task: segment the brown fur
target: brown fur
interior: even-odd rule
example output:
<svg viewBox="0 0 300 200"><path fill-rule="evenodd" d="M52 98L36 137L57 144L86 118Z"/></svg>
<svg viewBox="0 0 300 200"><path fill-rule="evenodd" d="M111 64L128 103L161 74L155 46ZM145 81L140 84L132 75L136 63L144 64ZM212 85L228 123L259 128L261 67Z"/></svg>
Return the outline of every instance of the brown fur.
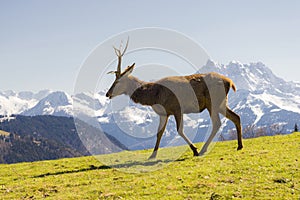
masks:
<svg viewBox="0 0 300 200"><path fill-rule="evenodd" d="M215 90L219 89L221 91L217 91L219 97L223 92L220 102L215 102L221 104L222 100L226 100L230 87L235 91L235 86L231 79L216 73L210 73L208 74L196 74L188 76L179 76L169 77L153 82L148 83L146 82L140 81L136 78L132 76L127 77L132 81L136 81L139 87L134 90L130 97L135 103L139 103L143 105L147 105L152 106L156 104L162 105L165 110L166 110L168 115L174 115L178 110L177 105L178 107L181 102L184 103L180 106L184 107L183 113L197 113L202 111L207 108L211 110L211 95L209 91L208 86L211 90ZM191 102L193 103L197 103L197 106L185 107L185 104L193 99L193 97L197 97L193 100L198 102ZM179 92L183 90L188 90L182 96ZM184 96L188 93L194 93L189 96ZM219 85L219 88L214 86ZM186 99L188 97L191 99Z"/></svg>
<svg viewBox="0 0 300 200"><path fill-rule="evenodd" d="M149 158L155 158L156 156L160 141L162 135L166 126L167 120L170 115L174 115L176 120L178 133L182 136L189 145L195 156L204 154L207 150L208 146L217 132L221 125L218 113L220 113L232 121L235 125L237 129L238 141L238 150L243 149L242 140L242 133L240 121L240 117L227 107L227 95L231 87L236 92L236 88L232 80L222 75L215 73L201 74L197 74L186 76L179 76L167 77L154 82L147 82L141 81L135 77L130 75L134 65L125 70L119 79L118 77L106 95L110 98L122 94L129 95L134 102L144 105L152 106L153 110L160 116L160 123L157 135L157 141L153 153ZM212 133L200 152L198 153L197 149L185 135L183 131L183 114L190 113L196 113L201 112L207 108L212 119L213 127Z"/></svg>

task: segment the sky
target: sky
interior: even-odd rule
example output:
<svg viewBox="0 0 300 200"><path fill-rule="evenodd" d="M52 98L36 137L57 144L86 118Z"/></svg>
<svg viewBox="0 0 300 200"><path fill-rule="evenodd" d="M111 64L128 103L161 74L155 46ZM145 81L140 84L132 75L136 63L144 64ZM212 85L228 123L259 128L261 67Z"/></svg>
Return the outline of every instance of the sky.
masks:
<svg viewBox="0 0 300 200"><path fill-rule="evenodd" d="M191 1L169 0L161 1L157 0L147 1L133 0L129 1L113 0L108 1L50 0L41 1L35 0L20 1L14 0L6 1L0 0L0 91L10 90L19 91L37 91L47 89L65 91L69 93L73 92L74 84L83 62L95 47L112 36L131 29L147 27L158 27L170 29L183 33L197 42L206 50L211 58L216 62L226 64L235 59L243 63L258 62L263 62L277 75L288 81L300 81L300 1L294 0L280 1L262 0L246 1L234 0Z"/></svg>

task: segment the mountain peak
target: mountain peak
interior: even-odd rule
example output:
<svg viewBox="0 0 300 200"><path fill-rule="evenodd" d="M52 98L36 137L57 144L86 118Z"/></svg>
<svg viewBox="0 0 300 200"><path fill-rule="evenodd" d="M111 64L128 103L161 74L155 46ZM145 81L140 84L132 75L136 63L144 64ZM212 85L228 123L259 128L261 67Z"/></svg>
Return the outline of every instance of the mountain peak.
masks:
<svg viewBox="0 0 300 200"><path fill-rule="evenodd" d="M42 99L33 107L21 113L23 115L27 115L31 116L38 115L54 115L61 116L72 115L72 103L73 105L72 99L69 95L64 92L60 91L55 91L57 92L52 92L48 95Z"/></svg>
<svg viewBox="0 0 300 200"><path fill-rule="evenodd" d="M217 62L213 60L209 59L205 65L202 67L207 68L207 67L221 69L222 65L221 65Z"/></svg>
<svg viewBox="0 0 300 200"><path fill-rule="evenodd" d="M228 65L230 66L231 65L235 65L243 67L243 64L239 61L233 60L231 61L230 61Z"/></svg>
<svg viewBox="0 0 300 200"><path fill-rule="evenodd" d="M241 62L233 60L226 65L221 65L213 61L209 60L205 66L198 71L201 73L216 72L224 75L232 79L238 87L239 89L243 89L248 90L252 92L257 92L259 93L266 90L270 92L274 92L274 87L281 91L285 90L286 87L294 87L292 86L273 74L273 73L264 63L260 62L246 64L242 64Z"/></svg>

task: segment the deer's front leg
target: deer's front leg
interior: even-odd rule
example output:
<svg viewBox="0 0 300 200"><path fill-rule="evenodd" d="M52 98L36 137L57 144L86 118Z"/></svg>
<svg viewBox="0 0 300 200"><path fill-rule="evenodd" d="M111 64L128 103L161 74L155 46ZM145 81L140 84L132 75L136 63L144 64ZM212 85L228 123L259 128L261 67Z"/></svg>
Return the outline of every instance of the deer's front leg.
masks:
<svg viewBox="0 0 300 200"><path fill-rule="evenodd" d="M177 128L177 130L180 136L188 143L190 147L193 152L194 157L195 156L199 156L197 149L193 143L188 139L184 133L183 128L183 116L182 114L178 114L173 116L175 116L175 117Z"/></svg>
<svg viewBox="0 0 300 200"><path fill-rule="evenodd" d="M155 146L152 154L149 158L149 159L153 159L156 158L158 148L159 148L160 141L166 127L167 122L168 118L168 116L161 116L160 114L160 121L157 133L157 139L156 144Z"/></svg>

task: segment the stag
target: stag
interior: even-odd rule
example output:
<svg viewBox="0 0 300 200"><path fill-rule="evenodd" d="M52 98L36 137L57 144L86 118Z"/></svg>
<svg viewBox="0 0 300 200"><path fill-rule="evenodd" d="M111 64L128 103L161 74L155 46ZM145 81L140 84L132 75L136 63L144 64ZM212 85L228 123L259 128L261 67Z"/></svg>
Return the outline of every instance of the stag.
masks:
<svg viewBox="0 0 300 200"><path fill-rule="evenodd" d="M232 111L227 105L228 93L231 88L236 92L236 88L232 80L222 75L216 73L196 74L185 76L177 76L167 77L154 82L147 82L139 80L138 78L131 75L135 65L135 63L125 69L125 71L121 72L121 64L122 58L125 53L128 46L128 39L124 49L122 52L122 42L119 49L113 47L118 58L118 65L116 71L110 72L115 74L115 80L106 95L109 99L123 94L127 95L136 103L149 106L158 114L160 119L157 134L157 140L153 152L149 158L150 159L156 158L157 153L161 139L167 124L169 116L173 115L175 118L178 134L187 142L193 152L194 157L195 156L203 155L207 150L209 145L212 141L219 129L221 125L219 114L223 115L234 123L237 131L238 149L239 150L243 148L242 141L242 129L239 115ZM199 153L195 145L185 135L183 127L183 114L194 113L199 113L206 109L209 112L212 123L212 130L209 137Z"/></svg>

